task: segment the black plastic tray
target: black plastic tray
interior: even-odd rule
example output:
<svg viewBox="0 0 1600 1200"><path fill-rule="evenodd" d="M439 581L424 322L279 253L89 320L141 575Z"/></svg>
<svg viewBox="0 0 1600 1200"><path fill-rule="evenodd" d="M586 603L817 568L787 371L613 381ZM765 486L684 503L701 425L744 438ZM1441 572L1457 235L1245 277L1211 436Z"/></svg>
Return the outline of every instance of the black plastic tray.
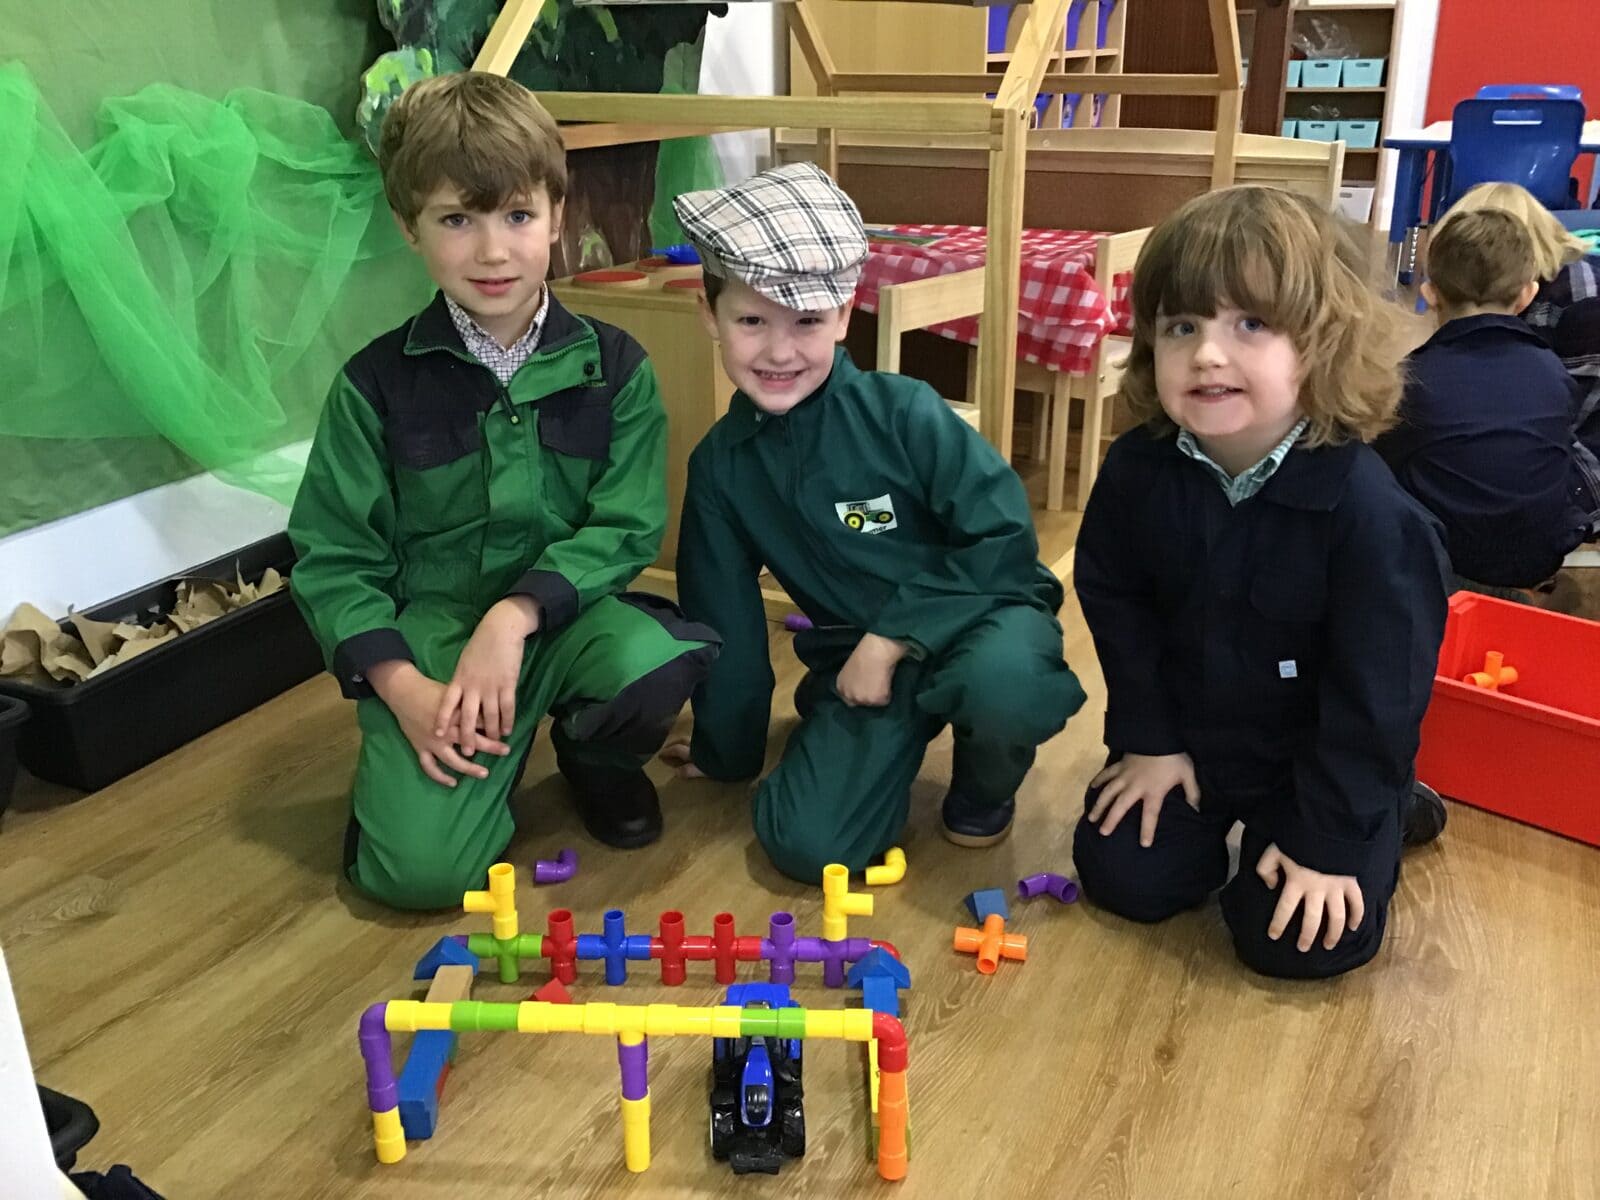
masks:
<svg viewBox="0 0 1600 1200"><path fill-rule="evenodd" d="M16 750L24 767L39 778L88 791L98 790L318 673L323 665L319 651L286 589L199 627L80 684L53 688L0 679L0 694L25 700L32 716L22 727ZM195 577L257 581L269 566L288 575L295 557L287 536L279 534L82 612L93 620L149 623L173 609L179 579Z"/></svg>
<svg viewBox="0 0 1600 1200"><path fill-rule="evenodd" d="M0 696L0 813L4 813L12 798L17 772L17 744L22 726L29 716L29 707L24 701L6 696Z"/></svg>

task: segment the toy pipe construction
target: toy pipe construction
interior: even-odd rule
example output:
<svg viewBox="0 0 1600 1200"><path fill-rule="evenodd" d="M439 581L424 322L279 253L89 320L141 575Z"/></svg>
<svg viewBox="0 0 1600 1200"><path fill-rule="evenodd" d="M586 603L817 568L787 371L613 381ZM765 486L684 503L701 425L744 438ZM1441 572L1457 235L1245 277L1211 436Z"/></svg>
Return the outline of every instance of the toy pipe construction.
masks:
<svg viewBox="0 0 1600 1200"><path fill-rule="evenodd" d="M843 987L847 967L878 947L900 958L893 944L881 939L796 937L792 913L772 913L767 937L736 935L733 914L715 914L712 935L685 935L683 914L675 909L661 914L659 935L627 934L624 911L610 908L604 915L604 934L575 933L571 910L557 909L548 914L546 935L519 933L515 908L495 895L496 872L504 863L491 868L491 891L466 894L467 910L494 912L495 934L452 935L475 956L498 961L502 982L518 983L521 961L548 957L553 977L568 985L576 980L576 961L600 960L605 962L605 982L613 987L627 982L627 961L660 960L662 984L675 987L686 981L686 961L714 961L717 982L734 982L736 961L769 962L772 983L793 983L795 962L822 962L827 986Z"/></svg>
<svg viewBox="0 0 1600 1200"><path fill-rule="evenodd" d="M396 1163L407 1154L398 1108L398 1086L392 1064L391 1032L433 1030L538 1033L568 1032L616 1036L622 1079L622 1109L625 1163L630 1171L642 1171L650 1165L647 1038L665 1036L823 1038L878 1043L879 1085L879 1128L877 1168L883 1179L898 1180L906 1175L907 1067L908 1047L904 1030L898 1018L868 1010L819 1011L796 1007L773 1009L763 1007L588 1004L566 1005L532 1001L505 1003L470 1001L443 1003L401 1000L370 1005L359 1022L359 1044L365 1064L376 1154L380 1163Z"/></svg>

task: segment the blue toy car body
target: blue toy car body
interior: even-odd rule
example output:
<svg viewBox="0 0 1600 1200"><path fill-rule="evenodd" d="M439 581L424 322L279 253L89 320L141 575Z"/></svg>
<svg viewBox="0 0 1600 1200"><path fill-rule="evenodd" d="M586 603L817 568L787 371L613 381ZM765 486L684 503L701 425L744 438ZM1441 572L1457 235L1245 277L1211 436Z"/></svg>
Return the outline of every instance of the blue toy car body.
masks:
<svg viewBox="0 0 1600 1200"><path fill-rule="evenodd" d="M735 1173L763 1172L776 1174L785 1159L803 1155L805 1147L801 1040L772 1037L714 1038L712 1086L710 1096L710 1139L713 1158L729 1162ZM730 986L724 1002L729 1005L773 1008L798 1007L784 984L748 983Z"/></svg>

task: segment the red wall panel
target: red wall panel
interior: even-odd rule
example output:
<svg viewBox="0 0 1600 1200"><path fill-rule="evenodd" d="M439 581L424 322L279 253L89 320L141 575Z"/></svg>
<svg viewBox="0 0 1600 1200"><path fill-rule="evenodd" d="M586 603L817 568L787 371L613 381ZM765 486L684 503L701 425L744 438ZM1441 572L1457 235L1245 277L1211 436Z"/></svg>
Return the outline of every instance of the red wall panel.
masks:
<svg viewBox="0 0 1600 1200"><path fill-rule="evenodd" d="M1491 83L1575 83L1581 87L1590 118L1600 117L1600 5L1594 0L1441 0L1426 112L1427 121L1449 119L1457 101L1472 97L1480 85ZM1580 155L1575 172L1586 192L1593 158Z"/></svg>
<svg viewBox="0 0 1600 1200"><path fill-rule="evenodd" d="M1427 107L1427 120L1448 119L1456 102L1471 97L1480 85L1500 82L1575 83L1581 86L1592 117L1600 107L1600 6L1593 0L1441 0Z"/></svg>

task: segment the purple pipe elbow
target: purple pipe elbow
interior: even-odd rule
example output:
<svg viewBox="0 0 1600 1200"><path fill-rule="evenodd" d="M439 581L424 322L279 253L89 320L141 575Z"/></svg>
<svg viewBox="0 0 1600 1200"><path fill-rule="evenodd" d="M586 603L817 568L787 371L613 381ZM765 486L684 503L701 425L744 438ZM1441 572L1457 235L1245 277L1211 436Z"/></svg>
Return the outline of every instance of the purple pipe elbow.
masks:
<svg viewBox="0 0 1600 1200"><path fill-rule="evenodd" d="M1018 881L1017 889L1020 898L1030 898L1042 894L1049 894L1064 904L1075 902L1079 894L1078 886L1071 880L1059 874L1045 872L1028 876Z"/></svg>
<svg viewBox="0 0 1600 1200"><path fill-rule="evenodd" d="M372 1112L386 1112L398 1108L398 1089L391 1058L391 1036L385 1025L386 1003L378 1003L370 1006L363 1014L359 1024L359 1045L366 1066L369 1106Z"/></svg>
<svg viewBox="0 0 1600 1200"><path fill-rule="evenodd" d="M534 867L534 880L536 884L548 884L569 881L576 872L578 864L576 852L570 848L564 848L559 851L556 860L536 860Z"/></svg>

